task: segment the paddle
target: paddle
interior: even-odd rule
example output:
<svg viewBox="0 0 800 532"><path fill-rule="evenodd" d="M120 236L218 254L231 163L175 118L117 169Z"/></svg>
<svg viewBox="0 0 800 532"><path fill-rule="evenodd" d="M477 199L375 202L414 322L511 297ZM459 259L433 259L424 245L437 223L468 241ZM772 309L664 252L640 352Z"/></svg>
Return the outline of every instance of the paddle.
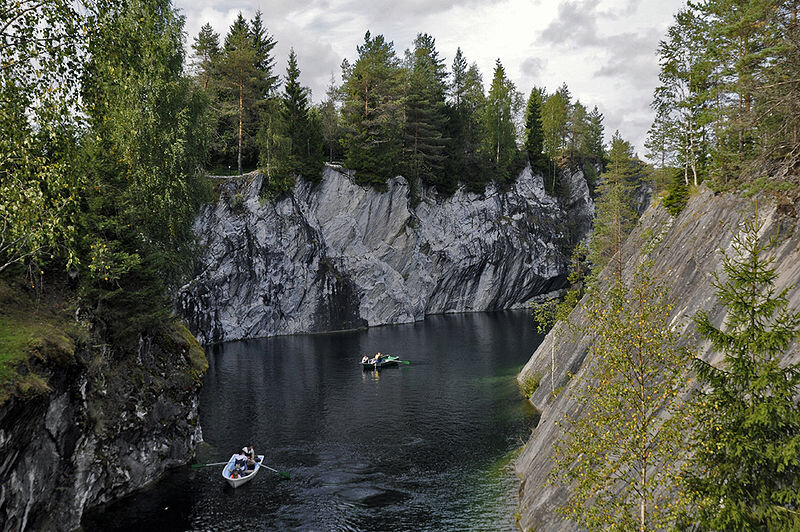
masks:
<svg viewBox="0 0 800 532"><path fill-rule="evenodd" d="M263 467L272 471L278 474L285 479L289 479L291 478L289 474L289 473L277 470L263 464L261 464L261 467Z"/></svg>
<svg viewBox="0 0 800 532"><path fill-rule="evenodd" d="M223 465L228 463L228 461L224 462L211 463L203 464L192 464L191 467L194 468L200 468L204 467L213 466Z"/></svg>

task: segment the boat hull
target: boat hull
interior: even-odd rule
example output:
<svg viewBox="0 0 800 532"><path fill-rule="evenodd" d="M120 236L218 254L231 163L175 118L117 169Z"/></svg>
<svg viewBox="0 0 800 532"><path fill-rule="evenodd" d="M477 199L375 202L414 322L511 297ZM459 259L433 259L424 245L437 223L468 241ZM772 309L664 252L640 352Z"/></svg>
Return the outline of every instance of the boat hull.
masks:
<svg viewBox="0 0 800 532"><path fill-rule="evenodd" d="M383 368L397 366L398 364L398 357L391 357L391 358L384 360L380 363L376 364L368 362L362 362L362 368L366 370L383 369Z"/></svg>
<svg viewBox="0 0 800 532"><path fill-rule="evenodd" d="M223 478L227 481L230 486L234 488L238 487L248 482L254 478L262 466L264 455L258 455L255 467L247 475L241 476L238 478L232 478L231 474L234 468L235 456L234 454L229 461L224 467L222 473Z"/></svg>

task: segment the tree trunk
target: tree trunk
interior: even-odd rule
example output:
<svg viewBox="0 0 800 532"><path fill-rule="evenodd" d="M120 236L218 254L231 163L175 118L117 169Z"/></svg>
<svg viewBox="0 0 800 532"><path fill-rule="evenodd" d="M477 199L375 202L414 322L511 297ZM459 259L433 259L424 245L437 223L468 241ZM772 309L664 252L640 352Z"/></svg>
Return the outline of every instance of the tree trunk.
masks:
<svg viewBox="0 0 800 532"><path fill-rule="evenodd" d="M243 82L244 81L240 80L239 87L239 119L238 142L238 155L237 159L238 169L238 174L242 176L242 147L243 125Z"/></svg>

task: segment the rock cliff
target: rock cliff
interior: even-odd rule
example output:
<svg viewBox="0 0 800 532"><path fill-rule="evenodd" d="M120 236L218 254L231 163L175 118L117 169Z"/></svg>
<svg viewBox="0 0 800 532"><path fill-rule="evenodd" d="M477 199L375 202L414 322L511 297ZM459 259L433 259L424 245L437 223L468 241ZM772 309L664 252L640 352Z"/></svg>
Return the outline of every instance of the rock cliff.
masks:
<svg viewBox="0 0 800 532"><path fill-rule="evenodd" d="M667 283L670 298L675 304L672 316L674 324L686 344L699 345L697 354L707 361L718 365L723 356L711 351L707 343L699 343L691 317L705 309L714 324L722 324L724 312L715 295L712 272L721 272L720 249L730 252L732 237L741 221L755 211L755 202L724 194L719 196L705 189L701 194L691 199L685 210L676 218L671 218L662 207L650 206L623 248L624 278L630 278L634 266L647 252L654 263L655 272ZM577 381L568 375L581 375L590 364L586 354L591 340L584 335L572 335L562 323L551 331L518 376L521 381L534 376L542 377L540 386L530 400L541 412L541 418L515 465L520 478L520 527L524 530L577 530L554 511L565 501L566 493L564 487L547 484L554 443L564 435L556 422L566 415L580 416L580 406L572 397L572 385ZM800 226L792 204L775 205L763 200L758 205L758 216L765 221L762 231L764 238L776 237L777 246L770 251L779 275L776 281L777 290L789 287L790 308L800 308L800 287L796 283L800 276ZM587 325L585 314L579 305L568 318L580 330ZM794 345L787 355L787 362L798 362L800 354ZM550 381L551 360L554 360L554 387L558 393L553 397ZM607 272L602 272L601 283L607 283ZM651 248L646 243L659 242Z"/></svg>
<svg viewBox="0 0 800 532"><path fill-rule="evenodd" d="M208 365L203 351L185 327L177 324L168 326L158 337L145 338L129 353L114 352L78 336L62 333L50 334L33 348L33 356L24 365L26 371L34 371L44 383L38 393L18 393L6 399L0 406L0 531L65 531L77 529L85 509L120 498L154 481L168 468L187 463L201 437L198 419L198 394L201 377Z"/></svg>
<svg viewBox="0 0 800 532"><path fill-rule="evenodd" d="M203 250L197 274L178 294L179 309L203 343L304 332L331 330L422 320L428 314L493 310L519 306L534 296L561 287L566 271L569 240L584 236L595 210L582 173L566 175L570 197L561 203L545 193L541 177L526 168L508 191L501 192L490 186L481 196L460 190L445 200L426 190L418 203L412 206L408 184L401 176L389 180L386 192L355 185L345 173L328 166L318 186L301 181L292 193L272 202L259 197L265 177L255 172L219 185L220 200L203 211L194 226Z"/></svg>

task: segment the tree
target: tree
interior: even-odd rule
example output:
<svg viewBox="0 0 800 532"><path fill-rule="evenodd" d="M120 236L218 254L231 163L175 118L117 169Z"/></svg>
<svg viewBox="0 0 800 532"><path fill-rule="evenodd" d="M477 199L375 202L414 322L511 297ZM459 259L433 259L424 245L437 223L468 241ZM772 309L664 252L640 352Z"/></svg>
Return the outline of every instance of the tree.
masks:
<svg viewBox="0 0 800 532"><path fill-rule="evenodd" d="M81 30L83 21L72 2L59 0L48 2L22 0L3 4L0 26L0 273L14 264L41 265L55 254L71 267L78 259L76 218L83 186L81 172L75 168L76 140L81 129L80 100L76 89L83 71L85 37Z"/></svg>
<svg viewBox="0 0 800 532"><path fill-rule="evenodd" d="M685 371L691 355L678 344L678 334L671 325L671 305L666 302L664 286L649 273L650 264L638 265L629 286L617 277L604 297L594 298L587 308L589 321L588 332L594 340L587 357L592 366L576 385L576 398L583 408L579 418L568 417L564 436L556 445L551 480L566 484L570 489L568 502L559 510L565 517L590 530L649 530L666 529L676 517L677 509L673 502L678 488L674 479L679 467L675 458L682 448L684 420L677 397L685 385Z"/></svg>
<svg viewBox="0 0 800 532"><path fill-rule="evenodd" d="M447 117L445 111L446 71L435 47L435 40L427 34L418 34L414 42L414 51L410 55L405 103L404 148L404 163L408 177L415 180L420 178L424 184L437 186L440 191L446 194L454 192L456 184L455 180L446 180L444 174L445 150L447 143L445 129Z"/></svg>
<svg viewBox="0 0 800 532"><path fill-rule="evenodd" d="M250 120L248 115L253 102L260 99L263 95L263 73L258 67L259 56L254 44L253 36L250 31L250 26L240 12L238 16L231 26L226 37L222 56L219 63L220 81L222 85L227 91L226 108L228 113L236 114L237 170L240 175L243 171L242 162L246 131L245 123Z"/></svg>
<svg viewBox="0 0 800 532"><path fill-rule="evenodd" d="M447 126L451 149L447 161L447 172L451 180L464 182L468 190L478 193L483 192L487 182L488 172L483 160L478 154L481 137L480 113L485 103L485 99L482 76L475 62L467 68L465 58L457 52L453 63L450 87L450 104L448 108L449 117Z"/></svg>
<svg viewBox="0 0 800 532"><path fill-rule="evenodd" d="M300 71L294 50L290 49L283 95L281 99L281 133L285 141L283 149L274 159L274 168L267 168L267 173L271 181L274 178L287 186L280 186L280 191L288 189L295 176L303 176L314 182L319 182L322 163L322 148L318 130L311 121L309 102L309 89L300 85L299 79Z"/></svg>
<svg viewBox="0 0 800 532"><path fill-rule="evenodd" d="M706 312L699 312L695 319L701 337L710 342L713 349L725 354L720 368L716 368L698 358L693 361L700 387L693 401L696 412L697 428L692 438L691 457L685 475L687 491L694 505L687 519L705 529L722 530L796 530L800 523L797 509L800 499L800 408L796 400L800 389L800 364L781 366L779 358L800 335L800 313L788 309L787 289L777 292L774 286L777 277L772 258L765 258L765 252L774 242L762 242L759 236L762 226L754 219L747 219L733 239L733 256L723 253L723 270L727 278L713 277L717 296L727 311L724 326L716 327Z"/></svg>
<svg viewBox="0 0 800 532"><path fill-rule="evenodd" d="M562 84L559 90L545 98L542 107L542 122L544 137L544 151L550 163L550 190L555 192L556 178L556 165L565 147L567 131L567 123L571 101L571 97L566 84Z"/></svg>
<svg viewBox="0 0 800 532"><path fill-rule="evenodd" d="M520 97L513 83L507 77L502 63L497 58L492 83L487 96L482 115L483 135L481 150L483 154L493 162L497 179L502 183L509 182L512 178L513 167L517 160L516 127L514 121L514 117L520 105Z"/></svg>
<svg viewBox="0 0 800 532"><path fill-rule="evenodd" d="M609 153L609 163L605 172L600 177L599 196L596 203L596 212L590 248L589 258L595 277L613 257L617 258L615 270L617 276L621 278L622 266L621 247L638 218L633 202L633 188L642 178L641 163L634 158L632 145L623 139L617 130L612 138L612 144Z"/></svg>
<svg viewBox="0 0 800 532"><path fill-rule="evenodd" d="M387 42L382 35L372 36L368 30L365 35L363 44L356 47L359 55L354 65L345 60L342 65L343 84L342 89L344 100L342 112L344 130L345 163L356 171L355 180L361 184L385 185L387 177L395 171L399 162L402 144L401 69L395 54L392 42Z"/></svg>
<svg viewBox="0 0 800 532"><path fill-rule="evenodd" d="M332 75L331 80L326 92L326 99L320 104L319 111L321 123L321 131L324 144L327 149L329 162L333 162L338 152L341 135L341 128L339 122L339 113L336 104L338 97L338 89L335 83Z"/></svg>
<svg viewBox="0 0 800 532"><path fill-rule="evenodd" d="M660 84L655 91L652 107L656 112L656 118L648 134L648 146L652 153L660 158L662 167L672 158L683 167L685 183L689 185L690 179L696 186L705 176L709 149L707 129L713 117L710 107L713 84L712 75L713 63L708 51L712 46L709 35L709 29L703 16L691 6L675 14L675 23L668 29L668 39L659 43L658 51L661 65Z"/></svg>
<svg viewBox="0 0 800 532"><path fill-rule="evenodd" d="M541 110L544 94L544 89L534 87L531 91L526 109L525 118L525 135L524 149L526 150L532 169L543 174L547 171L549 164L546 156L544 153L544 135L541 116Z"/></svg>
<svg viewBox="0 0 800 532"><path fill-rule="evenodd" d="M184 75L183 20L171 7L169 0L128 0L123 4L111 0L94 2L86 24L89 31L87 49L89 59L83 80L82 100L90 131L83 140L80 167L87 179L79 230L82 236L81 295L98 323L103 323L112 336L134 334L158 326L171 314L166 299L166 287L178 283L190 260L191 226L205 193L204 182L198 170L202 162L206 132L204 120L204 97Z"/></svg>
<svg viewBox="0 0 800 532"><path fill-rule="evenodd" d="M208 89L209 83L213 76L215 66L219 59L220 53L219 34L215 33L210 24L206 23L202 27L198 35L194 40L192 45L195 55L195 60L194 64L198 70L202 85L204 89Z"/></svg>

